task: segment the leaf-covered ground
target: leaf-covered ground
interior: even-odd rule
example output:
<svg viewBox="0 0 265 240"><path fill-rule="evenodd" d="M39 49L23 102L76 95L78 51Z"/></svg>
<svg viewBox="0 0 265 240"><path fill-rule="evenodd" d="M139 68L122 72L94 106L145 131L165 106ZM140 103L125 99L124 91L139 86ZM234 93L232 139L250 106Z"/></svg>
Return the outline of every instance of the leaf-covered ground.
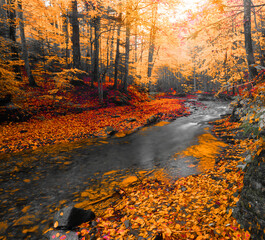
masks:
<svg viewBox="0 0 265 240"><path fill-rule="evenodd" d="M232 216L232 207L236 204L239 199L241 189L243 185L243 178L244 172L236 166L245 160L242 155L245 151L244 143L236 142L237 143L227 145L220 155L216 159L217 164L209 170L205 170L202 174L174 180L168 177L162 172L158 172L151 177L132 176L127 179L128 183L136 183L119 189L121 197L121 199L112 204L107 210L98 213L98 217L92 226L88 223L82 225L79 234L85 239L90 239L91 235L96 237L92 239L206 239L250 239L249 232L242 230L237 222ZM236 128L237 124L233 124L226 120L220 120L214 130L219 135L224 135L223 130L230 130Z"/></svg>
<svg viewBox="0 0 265 240"><path fill-rule="evenodd" d="M23 104L24 108L29 109L35 113L29 121L13 123L13 122L0 125L0 152L4 153L9 152L15 152L27 149L35 149L40 146L72 141L79 139L94 137L106 137L115 132L117 137L121 137L126 135L149 123L157 117L161 120L171 120L189 113L184 106L183 100L173 99L151 99L147 94L140 92L135 88L131 86L128 95L113 90L109 92L104 103L100 104L96 98L94 93L83 88L78 88L74 91L66 92L55 91L54 96L52 90L46 89L31 89L29 96ZM123 100L128 105L118 106L117 103L122 103Z"/></svg>

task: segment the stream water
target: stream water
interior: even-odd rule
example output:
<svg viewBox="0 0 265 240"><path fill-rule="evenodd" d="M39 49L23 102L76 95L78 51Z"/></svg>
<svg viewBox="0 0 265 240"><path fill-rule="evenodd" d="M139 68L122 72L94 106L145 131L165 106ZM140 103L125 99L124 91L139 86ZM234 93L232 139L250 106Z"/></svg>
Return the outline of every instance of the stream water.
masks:
<svg viewBox="0 0 265 240"><path fill-rule="evenodd" d="M197 109L191 116L179 118L169 124L162 126L153 126L145 128L131 135L117 139L99 139L82 141L74 143L56 145L16 154L7 154L0 156L1 172L1 194L0 213L1 217L0 228L0 240L2 235L9 239L41 239L42 231L52 223L53 212L59 207L64 206L72 202L78 194L102 179L107 172L117 170L121 176L141 170L152 170L158 168L165 169L172 177L181 177L200 173L197 167L189 168L190 163L198 164L197 159L192 159L188 162L183 158L176 158L176 154L197 143L198 137L207 131L208 121L218 118L227 111L227 104L218 102L205 103L209 107Z"/></svg>

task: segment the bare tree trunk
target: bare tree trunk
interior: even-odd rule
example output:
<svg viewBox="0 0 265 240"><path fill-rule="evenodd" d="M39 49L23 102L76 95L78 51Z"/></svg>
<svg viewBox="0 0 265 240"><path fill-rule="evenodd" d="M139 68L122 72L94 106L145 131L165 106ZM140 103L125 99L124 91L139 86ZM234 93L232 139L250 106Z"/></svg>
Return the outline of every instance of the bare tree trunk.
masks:
<svg viewBox="0 0 265 240"><path fill-rule="evenodd" d="M138 33L137 29L138 31L137 26L136 24L135 29L135 54L134 58L135 64L138 60L137 52L138 48Z"/></svg>
<svg viewBox="0 0 265 240"><path fill-rule="evenodd" d="M77 0L73 0L72 3L72 13L71 20L73 31L72 36L71 40L72 38L73 60L73 68L80 68L81 62L80 42L79 22L78 19Z"/></svg>
<svg viewBox="0 0 265 240"><path fill-rule="evenodd" d="M98 82L99 97L100 99L102 98L101 93L101 84L99 74L99 50L100 46L99 41L100 34L99 36L100 26L100 17L98 16L96 17L95 17L93 21L94 29L94 48L93 65L93 82Z"/></svg>
<svg viewBox="0 0 265 240"><path fill-rule="evenodd" d="M129 67L130 47L130 24L127 18L126 23L126 34L125 51L125 69L123 81L123 89L126 93L127 92L128 84L129 71Z"/></svg>
<svg viewBox="0 0 265 240"><path fill-rule="evenodd" d="M157 3L153 3L156 5L152 7L152 24L150 32L150 40L149 47L148 64L148 77L151 77L152 73L153 65L154 67L153 58L155 45L156 27L156 19L158 7Z"/></svg>
<svg viewBox="0 0 265 240"><path fill-rule="evenodd" d="M260 39L257 39L257 46L259 53L260 57L259 55L260 59L260 65L265 66L264 63L263 59L263 55L261 45ZM258 32L261 32L261 30L258 26L256 16L255 6L253 9L254 17L255 27ZM253 3L252 4L253 6Z"/></svg>
<svg viewBox="0 0 265 240"><path fill-rule="evenodd" d="M37 85L34 79L30 68L29 61L28 52L25 35L24 26L23 14L22 5L21 1L18 1L18 9L19 7L18 16L20 21L19 22L20 34L22 46L23 60L24 60L25 68L27 75L30 87L31 86L37 86Z"/></svg>
<svg viewBox="0 0 265 240"><path fill-rule="evenodd" d="M65 60L67 68L69 68L69 60L70 56L69 43L69 38L68 23L69 23L68 19L68 15L66 12L66 15L64 17L63 26L63 30L65 34Z"/></svg>
<svg viewBox="0 0 265 240"><path fill-rule="evenodd" d="M112 34L111 38L110 49L110 60L111 72L111 76L109 77L113 77L112 68L113 70L114 55L113 53L114 49L114 38L116 26L116 22L113 27L112 31L111 35Z"/></svg>
<svg viewBox="0 0 265 240"><path fill-rule="evenodd" d="M244 0L244 28L245 42L245 46L247 58L248 65L249 71L249 75L251 81L257 74L257 71L255 67L252 66L255 62L254 56L252 43L251 28L251 0Z"/></svg>
<svg viewBox="0 0 265 240"><path fill-rule="evenodd" d="M17 61L19 58L19 51L17 46L16 37L16 18L15 5L14 7L15 1L13 0L8 0L7 3L9 6L8 12L9 24L9 38L13 41L11 46L12 60L13 61ZM14 64L13 67L14 71L16 75L16 80L17 80L21 81L22 79L20 68L21 67L17 64Z"/></svg>
<svg viewBox="0 0 265 240"><path fill-rule="evenodd" d="M120 43L121 27L121 20L122 16L120 13L119 19L120 19L118 23L117 34L116 50L115 63L114 81L114 89L117 89L118 83L118 70L120 58Z"/></svg>

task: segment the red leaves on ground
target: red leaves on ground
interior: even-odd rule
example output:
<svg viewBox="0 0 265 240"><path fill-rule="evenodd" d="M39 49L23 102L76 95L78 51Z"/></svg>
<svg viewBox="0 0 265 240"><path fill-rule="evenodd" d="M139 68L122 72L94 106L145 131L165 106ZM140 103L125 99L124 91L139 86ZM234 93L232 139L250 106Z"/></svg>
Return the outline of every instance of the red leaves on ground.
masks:
<svg viewBox="0 0 265 240"><path fill-rule="evenodd" d="M44 112L40 117L36 117L27 122L17 123L11 123L0 125L0 152L14 152L32 148L33 149L43 145L49 145L55 143L67 142L90 137L106 137L108 132L108 127L118 132L128 134L140 127L146 124L148 119L155 115L159 116L161 120L177 118L183 114L188 114L181 100L173 99L150 100L147 94L142 94L130 87L131 95L131 100L134 105L118 106L110 105L107 107L84 111L78 114L71 113L64 116L60 116L54 117ZM83 99L83 104L79 104L79 107L83 107L95 105L95 98L87 99L87 103ZM39 102L33 102L35 108ZM51 98L49 101L54 102ZM67 108L63 110L67 112ZM57 104L60 104L59 99Z"/></svg>

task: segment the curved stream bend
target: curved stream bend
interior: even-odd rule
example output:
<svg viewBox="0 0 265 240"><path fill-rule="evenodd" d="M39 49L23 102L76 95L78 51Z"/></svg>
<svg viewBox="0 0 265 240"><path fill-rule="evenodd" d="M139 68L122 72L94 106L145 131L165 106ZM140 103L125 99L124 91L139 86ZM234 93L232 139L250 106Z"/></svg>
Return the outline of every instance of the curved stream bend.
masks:
<svg viewBox="0 0 265 240"><path fill-rule="evenodd" d="M170 174L180 177L198 173L197 168L189 168L187 161L183 158L176 161L172 156L177 153L182 151L196 143L199 136L204 133L208 121L217 118L222 114L226 114L226 104L217 102L215 103L206 103L210 106L206 109L200 108L191 115L187 117L181 117L169 124L161 127L157 126L142 129L136 133L120 139L109 139L108 142L99 140L92 144L85 141L69 144L46 147L33 151L10 155L2 156L1 163L1 217L2 221L9 226L5 234L10 239L28 239L24 237L30 235L29 239L40 239L40 235L51 221L47 216L51 216L50 209L54 210L56 206L69 203L74 199L74 194L84 190L93 183L93 179L99 178L105 173L112 170L131 171L159 168L165 168L169 170ZM32 233L25 231L22 234L22 229L27 229L33 226L39 226L39 229Z"/></svg>

